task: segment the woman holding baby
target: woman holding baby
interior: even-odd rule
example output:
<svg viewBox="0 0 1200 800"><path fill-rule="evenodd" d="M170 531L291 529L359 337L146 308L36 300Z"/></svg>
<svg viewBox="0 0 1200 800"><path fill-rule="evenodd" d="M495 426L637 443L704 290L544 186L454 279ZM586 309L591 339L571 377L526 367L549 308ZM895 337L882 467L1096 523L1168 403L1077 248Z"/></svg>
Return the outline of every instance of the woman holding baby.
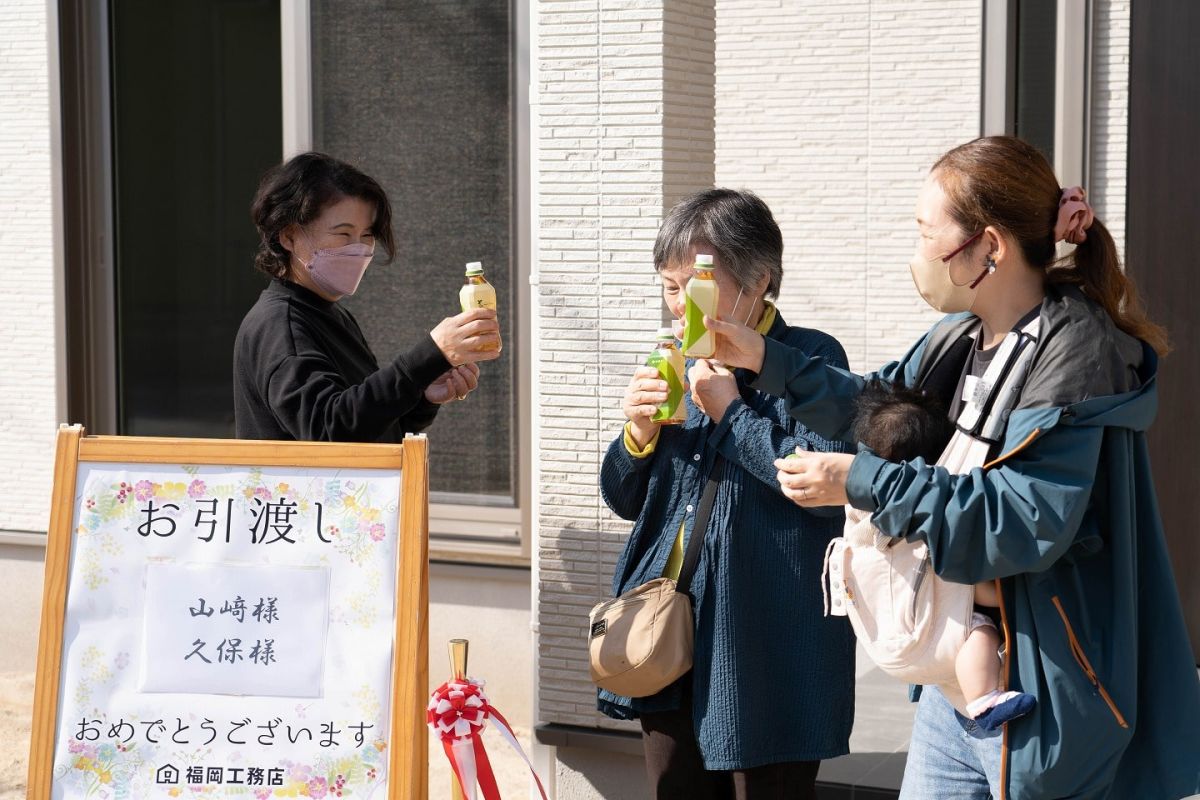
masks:
<svg viewBox="0 0 1200 800"><path fill-rule="evenodd" d="M1078 187L1064 189L1039 151L1014 137L985 137L954 148L934 165L917 200L918 246L910 267L918 289L928 304L947 314L900 359L865 379L815 353L758 334L735 321L706 320L719 339L715 359L751 374L750 388L783 399L791 416L830 441L855 443L856 400L866 386L899 386L933 396L957 423L955 437L942 459L882 455L865 446L856 454L808 452L775 463L784 493L803 509L850 504L885 537L926 542L933 570L943 581L981 585L975 601L996 618L995 635L1004 655L994 699L1025 695L1029 701L990 731L932 686L921 692L901 797L905 800L932 798L1181 798L1200 791L1200 690L1158 517L1144 434L1155 412L1157 360L1168 351L1166 332L1145 316L1133 283L1121 269L1113 240ZM1007 340L1027 348L1019 380L990 368L993 357L1008 357ZM1006 403L989 428L982 422L995 402ZM1058 259L1057 244L1073 243L1073 252ZM996 387L1007 380L1008 396L996 401ZM952 449L959 462L956 469L943 465Z"/></svg>

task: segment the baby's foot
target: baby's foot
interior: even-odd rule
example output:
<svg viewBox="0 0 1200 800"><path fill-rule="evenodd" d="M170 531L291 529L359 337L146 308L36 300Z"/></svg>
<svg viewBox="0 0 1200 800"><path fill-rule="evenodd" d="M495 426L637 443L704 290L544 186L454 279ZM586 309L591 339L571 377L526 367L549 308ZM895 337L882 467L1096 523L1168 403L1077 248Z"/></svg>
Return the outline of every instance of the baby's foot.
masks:
<svg viewBox="0 0 1200 800"><path fill-rule="evenodd" d="M996 690L968 704L966 709L970 717L983 729L989 731L997 730L1006 723L1029 713L1036 704L1036 700L1032 695L1020 692Z"/></svg>

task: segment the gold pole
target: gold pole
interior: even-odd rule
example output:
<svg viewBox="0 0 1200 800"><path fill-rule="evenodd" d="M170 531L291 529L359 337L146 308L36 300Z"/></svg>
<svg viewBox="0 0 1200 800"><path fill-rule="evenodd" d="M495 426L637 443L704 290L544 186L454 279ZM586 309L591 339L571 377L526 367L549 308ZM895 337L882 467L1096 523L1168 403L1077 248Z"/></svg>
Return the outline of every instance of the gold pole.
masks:
<svg viewBox="0 0 1200 800"><path fill-rule="evenodd" d="M450 639L448 646L448 650L453 680L466 680L469 642L465 639ZM465 800L465 796L457 777L452 773L451 784L451 800Z"/></svg>

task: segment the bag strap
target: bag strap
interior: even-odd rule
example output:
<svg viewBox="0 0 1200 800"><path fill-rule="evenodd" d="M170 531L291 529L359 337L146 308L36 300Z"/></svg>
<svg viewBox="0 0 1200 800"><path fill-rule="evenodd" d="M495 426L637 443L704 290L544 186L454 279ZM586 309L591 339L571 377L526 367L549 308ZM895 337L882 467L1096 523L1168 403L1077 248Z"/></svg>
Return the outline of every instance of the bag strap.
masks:
<svg viewBox="0 0 1200 800"><path fill-rule="evenodd" d="M697 568L716 493L724 467L724 458L719 452L714 459L714 463L701 497L694 524L687 546L676 585L676 591L686 594L689 592L692 579Z"/></svg>

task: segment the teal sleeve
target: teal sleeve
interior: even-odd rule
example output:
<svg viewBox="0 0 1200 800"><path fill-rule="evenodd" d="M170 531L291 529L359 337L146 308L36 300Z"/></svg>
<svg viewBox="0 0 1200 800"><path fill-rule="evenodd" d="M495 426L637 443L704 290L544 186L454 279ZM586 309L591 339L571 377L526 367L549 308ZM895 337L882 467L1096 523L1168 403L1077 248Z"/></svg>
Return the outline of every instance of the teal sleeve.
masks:
<svg viewBox="0 0 1200 800"><path fill-rule="evenodd" d="M828 363L826 359L811 356L803 351L766 338L762 369L752 383L754 389L785 399L788 413L827 440L854 443L852 434L854 401L868 381L875 378L889 382L899 380L907 386L915 382L917 368L928 337L926 333L900 361L890 363L871 375L861 376Z"/></svg>
<svg viewBox="0 0 1200 800"><path fill-rule="evenodd" d="M1059 425L991 470L977 468L959 475L921 461L890 463L865 450L856 456L846 485L852 506L873 513L873 523L887 535L927 541L935 573L948 580L967 584L1047 569L1072 545L1091 496L1103 437L1103 428Z"/></svg>

